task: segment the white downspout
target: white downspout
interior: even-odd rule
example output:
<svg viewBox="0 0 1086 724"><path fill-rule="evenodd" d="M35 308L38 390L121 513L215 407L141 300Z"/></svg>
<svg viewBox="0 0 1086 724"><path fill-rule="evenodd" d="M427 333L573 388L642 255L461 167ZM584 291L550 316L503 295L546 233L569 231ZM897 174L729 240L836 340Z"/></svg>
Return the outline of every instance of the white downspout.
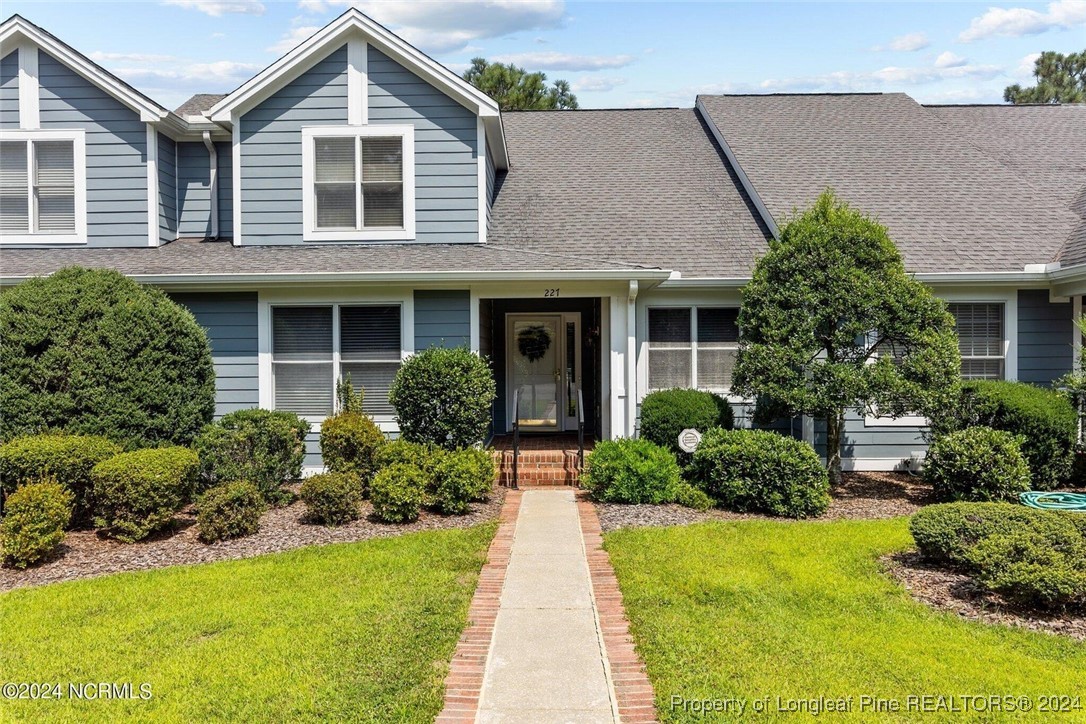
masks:
<svg viewBox="0 0 1086 724"><path fill-rule="evenodd" d="M210 237L215 239L219 238L219 221L217 151L212 140L210 131L204 131L202 135L204 144L209 153L210 233Z"/></svg>
<svg viewBox="0 0 1086 724"><path fill-rule="evenodd" d="M626 437L633 438L636 430L636 409L638 397L636 369L636 301L639 289L638 280L631 280L629 284L626 331L627 335L626 366Z"/></svg>

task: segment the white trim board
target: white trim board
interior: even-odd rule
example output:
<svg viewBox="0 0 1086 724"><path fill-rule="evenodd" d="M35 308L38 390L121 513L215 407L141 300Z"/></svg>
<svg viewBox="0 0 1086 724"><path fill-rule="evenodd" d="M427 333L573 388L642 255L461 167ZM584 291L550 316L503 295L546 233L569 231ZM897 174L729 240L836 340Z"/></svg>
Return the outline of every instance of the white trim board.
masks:
<svg viewBox="0 0 1086 724"><path fill-rule="evenodd" d="M40 128L40 109L39 105L40 91L38 74L39 70L39 59L37 46L27 42L21 42L17 48L18 56L18 95L19 125L21 129L31 130Z"/></svg>
<svg viewBox="0 0 1086 724"><path fill-rule="evenodd" d="M149 123L146 127L146 155L148 219L148 246L155 247L160 246L159 213L160 203L158 189L158 153L157 130Z"/></svg>

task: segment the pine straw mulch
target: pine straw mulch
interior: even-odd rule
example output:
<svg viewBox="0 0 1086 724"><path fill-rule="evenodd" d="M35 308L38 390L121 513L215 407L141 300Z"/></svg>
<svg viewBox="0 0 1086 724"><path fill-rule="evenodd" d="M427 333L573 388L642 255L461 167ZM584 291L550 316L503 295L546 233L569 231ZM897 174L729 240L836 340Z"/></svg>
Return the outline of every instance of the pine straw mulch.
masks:
<svg viewBox="0 0 1086 724"><path fill-rule="evenodd" d="M196 519L191 507L181 511L175 518L171 528L144 541L126 544L100 537L92 530L69 531L53 558L25 570L0 567L0 591L92 577L121 572L253 557L307 546L359 541L414 532L467 527L497 519L504 499L504 489L498 488L487 503L472 503L470 512L462 516L446 516L424 511L416 522L404 524L382 523L373 518L371 504L365 501L360 520L334 528L311 523L306 518L306 507L301 501L267 511L261 519L259 532L251 536L205 545L197 539Z"/></svg>
<svg viewBox="0 0 1086 724"><path fill-rule="evenodd" d="M827 513L817 520L864 519L878 519L911 515L924 505L934 503L930 488L917 477L902 473L876 472L844 473L843 483L831 490L831 502ZM739 513L716 509L702 512L676 505L634 505L607 503L595 503L604 532L626 527L682 525L707 521L770 520L788 520L759 514Z"/></svg>
<svg viewBox="0 0 1086 724"><path fill-rule="evenodd" d="M1086 611L1071 611L1047 613L1014 605L983 588L970 575L949 570L926 563L915 550L882 557L881 561L886 572L904 586L913 599L934 609L953 613L965 619L984 623L1019 627L1042 632L1067 636L1080 641L1086 641Z"/></svg>

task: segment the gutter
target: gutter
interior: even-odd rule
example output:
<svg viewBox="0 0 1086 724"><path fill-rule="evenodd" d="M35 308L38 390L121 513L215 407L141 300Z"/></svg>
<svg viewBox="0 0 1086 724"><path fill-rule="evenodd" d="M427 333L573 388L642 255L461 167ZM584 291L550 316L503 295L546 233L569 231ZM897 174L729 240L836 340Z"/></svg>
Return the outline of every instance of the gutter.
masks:
<svg viewBox="0 0 1086 724"><path fill-rule="evenodd" d="M210 233L211 239L218 239L220 235L219 228L218 170L218 158L217 151L211 138L211 132L206 130L202 134L203 142L209 153Z"/></svg>

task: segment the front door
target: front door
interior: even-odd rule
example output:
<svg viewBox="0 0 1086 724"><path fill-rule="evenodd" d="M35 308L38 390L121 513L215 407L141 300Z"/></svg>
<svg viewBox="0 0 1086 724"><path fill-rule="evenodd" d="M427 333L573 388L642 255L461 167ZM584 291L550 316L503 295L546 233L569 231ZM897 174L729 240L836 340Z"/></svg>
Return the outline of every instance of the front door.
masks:
<svg viewBox="0 0 1086 724"><path fill-rule="evenodd" d="M509 423L516 419L523 431L561 431L576 426L576 392L579 382L579 314L508 314L507 319L508 400Z"/></svg>

